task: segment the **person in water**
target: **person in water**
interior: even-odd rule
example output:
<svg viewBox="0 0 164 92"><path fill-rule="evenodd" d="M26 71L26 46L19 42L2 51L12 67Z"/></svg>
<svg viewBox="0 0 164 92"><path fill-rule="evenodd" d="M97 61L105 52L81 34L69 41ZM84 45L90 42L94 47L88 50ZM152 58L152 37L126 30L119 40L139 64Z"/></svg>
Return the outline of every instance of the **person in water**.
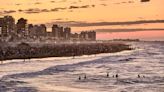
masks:
<svg viewBox="0 0 164 92"><path fill-rule="evenodd" d="M88 78L86 76L86 75L84 75L84 79Z"/></svg>
<svg viewBox="0 0 164 92"><path fill-rule="evenodd" d="M116 74L116 78L118 78L118 74Z"/></svg>
<svg viewBox="0 0 164 92"><path fill-rule="evenodd" d="M140 75L138 73L138 78L140 78Z"/></svg>
<svg viewBox="0 0 164 92"><path fill-rule="evenodd" d="M81 76L80 75L78 79L81 80Z"/></svg>
<svg viewBox="0 0 164 92"><path fill-rule="evenodd" d="M108 71L106 76L109 77L109 74Z"/></svg>

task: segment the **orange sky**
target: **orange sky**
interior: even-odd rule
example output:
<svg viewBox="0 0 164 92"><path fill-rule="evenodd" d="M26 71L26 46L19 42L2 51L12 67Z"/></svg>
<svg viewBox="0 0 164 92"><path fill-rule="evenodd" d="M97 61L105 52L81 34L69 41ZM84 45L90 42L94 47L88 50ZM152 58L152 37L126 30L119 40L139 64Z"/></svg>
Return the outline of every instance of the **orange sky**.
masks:
<svg viewBox="0 0 164 92"><path fill-rule="evenodd" d="M142 3L138 0L1 0L0 11L0 16L8 15L12 15L13 17L17 19L21 17L27 18L29 23L39 24L43 23L48 24L46 23L52 24L52 22L60 21L65 22L69 21L86 22L94 22L92 23L101 22L113 22L128 21L149 20L164 20L164 11L163 13L164 8L163 3L164 5L164 0L150 0L150 2ZM107 26L107 25L103 26L73 27L72 28L74 32L81 31L81 30L98 29L109 29L116 28L114 29L123 28L164 28L164 23L152 23L152 24L128 25ZM164 36L160 37L164 32L162 31L155 32L151 31L145 31L143 32L138 32L141 34L146 34L144 35L138 36L134 35L129 37L133 38L137 38L136 37L144 39L150 38L155 39L164 39ZM118 33L118 32L114 34L119 34L119 38L128 38L128 36L124 34L131 34L127 32L122 34L123 33ZM104 39L101 32L97 35L98 40L99 39ZM79 8L75 8L70 9L71 6L75 6ZM106 39L110 39L112 38L106 37L104 38ZM107 34L103 32L104 37ZM56 9L56 11L52 11L52 9ZM86 7L84 8L80 8L81 6ZM157 37L154 38L155 33ZM109 34L110 30L106 33ZM118 36L116 35L109 35L112 36ZM33 11L28 11L30 9ZM10 11L14 11L15 12L10 12ZM8 13L4 12L7 11ZM58 9L61 8L63 9ZM23 11L18 11L21 10ZM138 33L137 31L136 34Z"/></svg>

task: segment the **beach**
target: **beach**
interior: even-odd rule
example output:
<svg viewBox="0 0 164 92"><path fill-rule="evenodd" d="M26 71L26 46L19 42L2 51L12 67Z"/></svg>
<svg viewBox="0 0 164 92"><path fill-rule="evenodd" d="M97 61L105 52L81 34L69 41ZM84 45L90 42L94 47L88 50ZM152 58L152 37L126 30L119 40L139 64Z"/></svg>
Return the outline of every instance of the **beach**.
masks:
<svg viewBox="0 0 164 92"><path fill-rule="evenodd" d="M163 92L164 86L164 75L163 58L164 60L163 42L132 42L128 44L130 44L137 49L131 50L127 50L119 52L113 53L108 53L92 55L88 55L78 56L74 58L70 57L56 57L37 59L33 59L29 62L23 62L23 60L19 60L19 62L16 60L10 61L9 59L5 64L1 65L0 73L1 77L0 86L0 91L5 92L9 91L12 92L70 92L78 92L76 91L83 92L121 92ZM118 79L112 76L118 74ZM110 75L107 78L107 72ZM82 78L79 81L79 75ZM84 77L86 74L86 80ZM140 75L140 78L137 76Z"/></svg>

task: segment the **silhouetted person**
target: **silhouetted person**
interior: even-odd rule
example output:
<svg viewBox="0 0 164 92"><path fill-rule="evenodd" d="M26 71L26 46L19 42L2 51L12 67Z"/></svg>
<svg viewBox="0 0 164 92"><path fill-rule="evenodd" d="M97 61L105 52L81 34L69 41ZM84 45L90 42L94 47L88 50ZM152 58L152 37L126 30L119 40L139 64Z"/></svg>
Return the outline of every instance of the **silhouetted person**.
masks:
<svg viewBox="0 0 164 92"><path fill-rule="evenodd" d="M109 77L109 73L108 72L106 76Z"/></svg>
<svg viewBox="0 0 164 92"><path fill-rule="evenodd" d="M138 78L140 78L140 75L138 73Z"/></svg>
<svg viewBox="0 0 164 92"><path fill-rule="evenodd" d="M116 74L116 78L118 78L118 74Z"/></svg>
<svg viewBox="0 0 164 92"><path fill-rule="evenodd" d="M80 75L78 79L81 80L81 79Z"/></svg>
<svg viewBox="0 0 164 92"><path fill-rule="evenodd" d="M84 75L84 79L88 78L86 76L86 75Z"/></svg>
<svg viewBox="0 0 164 92"><path fill-rule="evenodd" d="M145 78L144 74L143 77L144 78Z"/></svg>
<svg viewBox="0 0 164 92"><path fill-rule="evenodd" d="M75 54L73 54L73 59L75 59Z"/></svg>

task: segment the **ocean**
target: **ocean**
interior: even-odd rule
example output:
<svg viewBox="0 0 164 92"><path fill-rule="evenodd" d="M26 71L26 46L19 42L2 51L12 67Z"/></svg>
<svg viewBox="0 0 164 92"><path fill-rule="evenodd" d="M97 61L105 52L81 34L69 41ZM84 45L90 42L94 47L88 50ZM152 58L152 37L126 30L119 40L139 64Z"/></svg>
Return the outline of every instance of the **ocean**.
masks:
<svg viewBox="0 0 164 92"><path fill-rule="evenodd" d="M6 61L6 64L0 65L0 69L1 81L6 81L0 83L4 83L6 86L6 89L2 89L1 84L0 85L0 91L19 92L164 92L164 42L126 42L136 49L129 51L125 51L114 53L107 53L94 55L90 55L78 56L74 58L70 57L56 58L32 59L31 61L24 62L20 60L19 61L15 60L10 61ZM17 85L7 85L5 82L10 83L14 81ZM118 77L115 76L118 75Z"/></svg>

